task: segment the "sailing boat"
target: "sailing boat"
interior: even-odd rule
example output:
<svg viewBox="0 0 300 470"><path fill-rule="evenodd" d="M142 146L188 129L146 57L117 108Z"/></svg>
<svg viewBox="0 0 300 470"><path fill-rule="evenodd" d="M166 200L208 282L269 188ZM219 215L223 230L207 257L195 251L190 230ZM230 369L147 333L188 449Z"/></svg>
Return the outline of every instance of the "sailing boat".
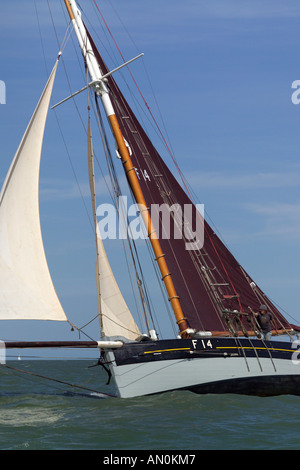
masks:
<svg viewBox="0 0 300 470"><path fill-rule="evenodd" d="M91 193L96 251L96 283L98 298L98 314L101 332L97 341L23 342L5 342L6 348L61 347L98 348L101 354L100 360L114 379L120 397L124 398L166 392L173 390L187 390L197 393L236 393L264 396L283 394L300 394L300 373L293 360L294 349L291 342L300 327L290 324L287 320L241 266L202 216L188 194L177 181L149 139L113 78L119 68L109 71L82 19L75 0L64 0L89 76L88 84L75 94L85 91L93 92L100 125L102 120L100 105L104 110L131 193L139 208L157 268L177 325L178 333L168 339L159 339L155 329L146 319L147 333L143 335L124 299L109 263L97 221L97 209L94 173L93 143L89 115L87 135L89 180ZM64 311L54 288L45 256L40 226L38 195L39 167L44 130L55 76L61 53L58 58L10 167L0 195L0 319L70 321ZM256 338L260 335L256 316L251 313L258 310L263 303L272 316L272 339ZM172 228L165 237L161 235L166 228L162 208L166 208ZM141 281L137 275L144 313L147 309ZM201 227L204 235L204 244L196 235L195 227ZM287 335L291 341L274 341L273 336ZM188 217L182 217L186 208L190 208ZM119 189L115 180L115 194L119 196ZM114 174L114 168L110 162L110 172Z"/></svg>

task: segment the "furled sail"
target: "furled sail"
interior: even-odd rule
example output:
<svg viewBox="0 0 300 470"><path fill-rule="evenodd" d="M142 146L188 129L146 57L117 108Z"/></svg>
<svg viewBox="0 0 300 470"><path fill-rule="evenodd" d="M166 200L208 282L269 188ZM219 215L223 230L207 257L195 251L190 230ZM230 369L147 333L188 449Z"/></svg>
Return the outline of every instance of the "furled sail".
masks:
<svg viewBox="0 0 300 470"><path fill-rule="evenodd" d="M249 308L257 310L262 303L267 305L268 309L273 313L273 330L279 334L293 328L299 330L297 326L291 325L244 270L205 220L204 225L204 244L202 248L187 250L186 245L190 237L180 237L160 238L160 243L171 274L176 291L180 299L181 307L191 327L200 331L210 331L214 334L243 334L256 331L255 319L249 313ZM193 224L196 218L200 217L190 199L170 171L160 156L135 116L113 78L110 75L107 79L111 98L122 133L130 149L131 159L136 170L146 203L148 207L178 204L184 210L185 205L193 207ZM89 34L89 38L103 75L109 72L92 39ZM158 221L162 224L162 216ZM159 225L156 230L159 234Z"/></svg>
<svg viewBox="0 0 300 470"><path fill-rule="evenodd" d="M39 210L39 169L43 137L50 99L57 67L58 60L54 67L13 160L3 185L0 198L0 319L4 320L21 319L48 320L66 321L67 319L56 293L52 282L45 256L41 232Z"/></svg>
<svg viewBox="0 0 300 470"><path fill-rule="evenodd" d="M90 120L88 122L88 158L89 176L95 231L96 247L97 253L96 276L98 296L99 316L102 336L109 337L124 337L130 340L134 340L141 334L122 295L113 273L109 262L106 253L97 223L96 212L96 200L94 174L93 150Z"/></svg>

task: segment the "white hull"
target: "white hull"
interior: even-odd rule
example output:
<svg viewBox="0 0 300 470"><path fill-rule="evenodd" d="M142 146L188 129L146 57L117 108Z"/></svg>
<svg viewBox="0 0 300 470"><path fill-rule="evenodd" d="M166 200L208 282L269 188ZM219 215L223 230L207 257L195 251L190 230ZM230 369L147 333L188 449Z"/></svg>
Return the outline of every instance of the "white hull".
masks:
<svg viewBox="0 0 300 470"><path fill-rule="evenodd" d="M300 394L300 365L296 365L291 358L287 359L264 357L246 357L242 355L238 357L233 356L213 357L193 357L185 359L155 360L148 362L134 363L121 365L111 364L110 368L121 398L126 398L159 393L175 390L186 389L199 393L239 393L253 395L275 395L286 393ZM108 361L113 360L113 353L109 353Z"/></svg>

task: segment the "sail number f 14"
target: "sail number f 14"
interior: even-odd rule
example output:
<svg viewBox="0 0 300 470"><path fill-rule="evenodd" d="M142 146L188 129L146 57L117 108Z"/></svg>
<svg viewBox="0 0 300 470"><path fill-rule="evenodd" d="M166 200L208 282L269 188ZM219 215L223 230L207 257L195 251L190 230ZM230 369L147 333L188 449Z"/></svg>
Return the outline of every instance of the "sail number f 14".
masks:
<svg viewBox="0 0 300 470"><path fill-rule="evenodd" d="M213 348L211 341L209 340L206 341L202 339L201 340L195 339L193 341L192 339L193 348L196 349L198 341L202 341L201 342L203 349L209 348Z"/></svg>

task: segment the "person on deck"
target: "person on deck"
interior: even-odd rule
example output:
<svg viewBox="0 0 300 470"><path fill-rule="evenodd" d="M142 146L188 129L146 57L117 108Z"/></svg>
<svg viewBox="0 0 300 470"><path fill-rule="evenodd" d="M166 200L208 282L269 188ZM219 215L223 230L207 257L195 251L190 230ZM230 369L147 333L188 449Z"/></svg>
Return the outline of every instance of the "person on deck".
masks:
<svg viewBox="0 0 300 470"><path fill-rule="evenodd" d="M257 322L259 326L264 339L269 341L270 339L271 341L272 333L271 322L273 317L271 313L267 309L266 305L261 305L258 312L253 312L256 318Z"/></svg>

